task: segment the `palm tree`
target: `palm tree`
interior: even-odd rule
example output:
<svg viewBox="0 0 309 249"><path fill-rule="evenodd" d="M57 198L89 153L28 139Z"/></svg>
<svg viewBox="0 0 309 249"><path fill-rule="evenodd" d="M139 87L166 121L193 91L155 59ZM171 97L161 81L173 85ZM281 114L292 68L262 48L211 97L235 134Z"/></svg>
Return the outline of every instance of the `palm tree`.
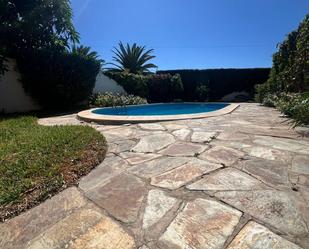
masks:
<svg viewBox="0 0 309 249"><path fill-rule="evenodd" d="M93 59L98 61L103 64L104 62L104 60L100 59L98 53L95 51L91 51L91 48L87 46L80 45L80 46L73 45L71 51L73 54L77 54L84 57L89 59Z"/></svg>
<svg viewBox="0 0 309 249"><path fill-rule="evenodd" d="M117 64L111 63L110 64L115 66L116 68L111 69L114 71L125 71L130 73L139 74L149 72L149 69L153 68L157 68L157 66L151 63L147 63L147 62L156 57L153 55L151 55L154 50L152 49L146 50L146 46L140 46L135 43L131 46L127 43L125 47L122 42L119 42L118 46L120 47L118 48L114 47L113 54L114 52L113 60L118 63Z"/></svg>

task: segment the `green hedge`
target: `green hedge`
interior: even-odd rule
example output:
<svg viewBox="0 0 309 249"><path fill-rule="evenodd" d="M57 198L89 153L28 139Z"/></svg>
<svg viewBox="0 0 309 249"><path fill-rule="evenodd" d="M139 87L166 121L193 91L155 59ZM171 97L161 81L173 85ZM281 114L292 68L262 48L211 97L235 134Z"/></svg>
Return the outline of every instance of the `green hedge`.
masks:
<svg viewBox="0 0 309 249"><path fill-rule="evenodd" d="M84 101L87 101L91 94L96 81L96 77L101 68L100 61L80 55L67 52L34 50L28 53L25 53L17 58L17 66L21 75L21 81L26 92L36 100L41 105L45 108L60 108L62 109L74 107Z"/></svg>
<svg viewBox="0 0 309 249"><path fill-rule="evenodd" d="M128 94L139 96L143 98L147 98L148 102L168 102L172 101L176 99L182 98L183 92L183 86L181 78L178 74L173 75L169 74L149 74L145 75L135 74L124 72L104 72L107 76L113 79L123 87Z"/></svg>
<svg viewBox="0 0 309 249"><path fill-rule="evenodd" d="M309 16L308 14L300 24L297 30L290 33L287 37L278 47L278 51L273 56L273 65L271 70L270 77L267 82L256 87L257 92L256 99L257 101L262 102L270 94L279 94L283 92L288 93L288 92L301 93L309 90Z"/></svg>
<svg viewBox="0 0 309 249"><path fill-rule="evenodd" d="M183 91L183 86L182 82L181 77L177 74L173 76L170 74L156 74L154 75L149 75L148 78L148 96L147 98L149 102L171 102L182 97Z"/></svg>
<svg viewBox="0 0 309 249"><path fill-rule="evenodd" d="M157 74L180 74L184 88L183 97L182 95L183 100L188 101L195 101L201 99L201 95L199 89L207 89L207 98L212 101L221 99L224 96L232 92L237 91L247 91L253 95L254 91L254 85L263 83L268 79L270 70L269 68L255 68L251 69L216 69L194 70L189 69L187 70L174 70L158 71Z"/></svg>
<svg viewBox="0 0 309 249"><path fill-rule="evenodd" d="M143 98L147 97L148 95L148 89L147 82L148 80L146 76L142 75L124 72L104 72L104 74L113 79L124 88L125 91L129 94L139 96Z"/></svg>

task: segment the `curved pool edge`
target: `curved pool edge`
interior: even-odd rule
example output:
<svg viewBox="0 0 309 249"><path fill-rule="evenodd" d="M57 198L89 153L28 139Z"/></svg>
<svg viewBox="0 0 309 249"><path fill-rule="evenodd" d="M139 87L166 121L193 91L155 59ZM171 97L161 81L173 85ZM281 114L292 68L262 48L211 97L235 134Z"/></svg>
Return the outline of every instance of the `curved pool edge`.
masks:
<svg viewBox="0 0 309 249"><path fill-rule="evenodd" d="M116 124L139 123L147 123L156 122L180 120L191 119L196 119L212 117L224 115L228 114L234 111L240 105L235 103L221 103L224 104L228 104L228 106L218 110L214 111L194 114L188 114L168 115L164 115L142 116L130 116L108 115L96 114L91 111L101 108L94 108L82 111L77 114L77 118L84 121L88 122L92 122L106 124ZM209 104L216 104L216 102L209 102ZM195 101L191 103L196 103Z"/></svg>

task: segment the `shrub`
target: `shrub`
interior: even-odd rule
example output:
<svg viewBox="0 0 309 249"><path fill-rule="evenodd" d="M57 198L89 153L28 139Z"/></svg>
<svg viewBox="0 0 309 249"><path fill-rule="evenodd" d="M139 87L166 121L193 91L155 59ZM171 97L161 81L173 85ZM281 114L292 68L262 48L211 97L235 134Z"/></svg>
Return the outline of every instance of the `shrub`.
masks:
<svg viewBox="0 0 309 249"><path fill-rule="evenodd" d="M132 95L128 95L108 93L103 93L105 94L97 94L93 95L90 99L90 106L93 107L110 107L121 106L132 105L147 104L147 103L146 99L136 96Z"/></svg>
<svg viewBox="0 0 309 249"><path fill-rule="evenodd" d="M173 76L170 74L156 74L152 75L149 75L148 78L148 100L151 102L169 102L182 97L183 89L183 87L181 79L179 74L177 74Z"/></svg>
<svg viewBox="0 0 309 249"><path fill-rule="evenodd" d="M200 101L207 101L209 97L209 89L207 85L205 84L201 84L196 88L196 92L197 100Z"/></svg>
<svg viewBox="0 0 309 249"><path fill-rule="evenodd" d="M295 120L295 125L304 124L309 124L309 98L307 94L307 96L302 94L282 94L278 99L276 103L276 107L283 113L289 117Z"/></svg>
<svg viewBox="0 0 309 249"><path fill-rule="evenodd" d="M26 92L34 98L40 104L46 108L68 108L73 107L86 100L91 96L94 85L101 66L99 61L93 58L89 58L75 53L50 51L51 50L36 50L24 54L17 59L17 65L21 75L21 81Z"/></svg>
<svg viewBox="0 0 309 249"><path fill-rule="evenodd" d="M173 76L170 74L151 74L145 75L135 74L124 72L105 72L106 75L113 79L123 87L128 94L139 96L143 98L147 98L148 101L153 102L166 102L171 101L177 98L182 98L183 88L181 77L177 74Z"/></svg>
<svg viewBox="0 0 309 249"><path fill-rule="evenodd" d="M169 73L173 75L175 74L179 74L182 80L183 85L184 89L183 99L187 101L195 101L199 98L197 89L202 83L208 86L209 90L209 96L208 96L210 100L219 100L224 96L235 91L246 91L253 94L254 92L254 85L263 83L268 79L270 68L257 68L255 69L217 69L195 70L176 70L158 71L157 74L164 74Z"/></svg>
<svg viewBox="0 0 309 249"><path fill-rule="evenodd" d="M148 89L147 82L148 78L144 75L135 74L124 72L105 72L106 75L113 79L123 87L128 94L139 96L143 98L147 97L148 93Z"/></svg>
<svg viewBox="0 0 309 249"><path fill-rule="evenodd" d="M268 94L268 95L263 98L263 100L262 104L269 107L275 107L277 103L278 99L279 98L275 95Z"/></svg>
<svg viewBox="0 0 309 249"><path fill-rule="evenodd" d="M268 81L255 89L257 90L256 100L260 102L269 94L275 94L293 92L295 93L304 92L309 90L309 63L308 65L309 57L309 15L307 15L296 31L291 32L287 37L278 47L278 51L273 56L273 64Z"/></svg>

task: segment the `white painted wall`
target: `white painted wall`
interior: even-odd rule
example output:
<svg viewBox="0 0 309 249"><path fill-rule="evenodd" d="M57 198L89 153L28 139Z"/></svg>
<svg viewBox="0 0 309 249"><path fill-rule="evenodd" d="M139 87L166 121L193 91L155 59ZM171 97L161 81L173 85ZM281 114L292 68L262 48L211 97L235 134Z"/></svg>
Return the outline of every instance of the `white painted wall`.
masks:
<svg viewBox="0 0 309 249"><path fill-rule="evenodd" d="M97 77L95 86L93 92L94 93L102 93L107 92L116 93L125 94L126 92L121 85L120 86L117 82L103 74L104 73L100 72Z"/></svg>
<svg viewBox="0 0 309 249"><path fill-rule="evenodd" d="M26 95L21 83L19 80L20 76L17 71L15 71L16 67L16 63L14 59L9 59L7 64L9 71L5 72L5 74L0 76L0 112L4 111L5 113L26 112L41 109L30 96Z"/></svg>

